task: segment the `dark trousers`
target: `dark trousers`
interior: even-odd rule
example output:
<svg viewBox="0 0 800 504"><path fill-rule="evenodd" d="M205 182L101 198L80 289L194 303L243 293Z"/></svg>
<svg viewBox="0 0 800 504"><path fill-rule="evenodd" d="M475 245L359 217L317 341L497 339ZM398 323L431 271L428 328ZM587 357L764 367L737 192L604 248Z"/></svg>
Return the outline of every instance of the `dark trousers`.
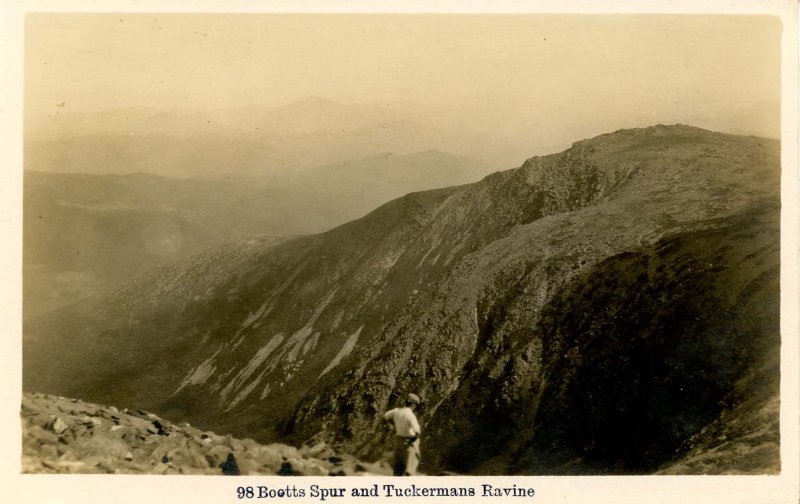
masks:
<svg viewBox="0 0 800 504"><path fill-rule="evenodd" d="M393 468L395 476L410 476L415 474L419 463L419 440L417 439L399 436L396 436L394 446L394 461Z"/></svg>

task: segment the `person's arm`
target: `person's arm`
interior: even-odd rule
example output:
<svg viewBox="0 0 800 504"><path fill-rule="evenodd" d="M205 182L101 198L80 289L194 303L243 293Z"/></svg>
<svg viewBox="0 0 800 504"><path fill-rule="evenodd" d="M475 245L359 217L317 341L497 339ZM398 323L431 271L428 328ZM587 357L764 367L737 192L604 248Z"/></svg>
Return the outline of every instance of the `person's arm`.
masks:
<svg viewBox="0 0 800 504"><path fill-rule="evenodd" d="M395 409L394 409L387 411L383 416L384 421L383 424L385 428L390 429L394 427L394 417Z"/></svg>
<svg viewBox="0 0 800 504"><path fill-rule="evenodd" d="M415 439L419 438L419 437L421 433L421 429L417 419L416 417L417 416L412 413L410 421L412 429L413 429L413 438Z"/></svg>

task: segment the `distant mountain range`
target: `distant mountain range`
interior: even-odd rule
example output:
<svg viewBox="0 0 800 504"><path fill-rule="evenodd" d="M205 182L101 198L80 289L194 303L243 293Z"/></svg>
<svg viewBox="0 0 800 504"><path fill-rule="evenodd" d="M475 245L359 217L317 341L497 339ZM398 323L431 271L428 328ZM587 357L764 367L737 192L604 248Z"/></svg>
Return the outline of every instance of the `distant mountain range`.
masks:
<svg viewBox="0 0 800 504"><path fill-rule="evenodd" d="M120 286L154 267L191 254L243 234L294 235L319 232L361 216L388 201L412 191L477 181L491 170L485 164L475 159L433 151L407 155L387 154L268 177L197 180L168 178L143 173L108 175L25 171L24 184L24 310L26 316L35 315Z"/></svg>
<svg viewBox="0 0 800 504"><path fill-rule="evenodd" d="M135 108L91 113L68 113L26 118L24 162L26 169L49 172L76 172L110 174L145 172L164 176L196 178L204 177L281 175L299 168L345 162L386 153L405 154L437 149L476 156L475 148L468 142L475 128L466 123L460 125L457 133L447 126L455 121L452 114L438 116L437 111L409 104L393 105L345 105L327 100L312 98L279 107L253 107L210 111Z"/></svg>
<svg viewBox="0 0 800 504"><path fill-rule="evenodd" d="M24 323L23 389L155 411L166 417L263 441L325 439L362 458L377 458L391 441L380 432L381 414L412 390L422 396L423 470L481 474L775 473L780 470L778 414L779 357L780 143L774 140L721 134L680 124L613 132L576 143L562 153L528 159L519 168L497 172L471 184L412 193L385 204L365 216L320 234L277 240L254 237L238 240L168 265L107 296L92 298Z"/></svg>

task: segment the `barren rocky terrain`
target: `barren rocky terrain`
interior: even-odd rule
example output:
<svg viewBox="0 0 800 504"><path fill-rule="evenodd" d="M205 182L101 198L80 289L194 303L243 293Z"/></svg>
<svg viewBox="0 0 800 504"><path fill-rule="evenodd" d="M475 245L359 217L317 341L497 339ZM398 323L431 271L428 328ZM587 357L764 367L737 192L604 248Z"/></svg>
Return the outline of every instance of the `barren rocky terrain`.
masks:
<svg viewBox="0 0 800 504"><path fill-rule="evenodd" d="M22 472L27 473L74 473L250 475L316 476L329 475L391 475L391 468L385 463L372 464L359 461L351 456L336 453L333 448L321 441L298 448L279 443L260 444L250 439L241 439L198 429L186 423L174 424L152 413L99 405L75 399L39 394L25 394L22 401L23 447Z"/></svg>

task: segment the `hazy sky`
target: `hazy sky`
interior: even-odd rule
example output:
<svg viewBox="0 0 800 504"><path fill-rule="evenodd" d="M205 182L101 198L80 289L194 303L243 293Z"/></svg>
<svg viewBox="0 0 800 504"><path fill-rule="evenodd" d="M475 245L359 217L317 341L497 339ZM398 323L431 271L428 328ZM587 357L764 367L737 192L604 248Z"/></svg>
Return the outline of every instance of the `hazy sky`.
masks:
<svg viewBox="0 0 800 504"><path fill-rule="evenodd" d="M540 128L580 135L581 129L605 130L664 122L717 123L735 130L751 124L753 130L764 129L759 121L776 121L780 92L780 20L764 16L614 15L354 15L168 14L28 14L26 21L25 112L47 113L63 102L64 111L85 111L135 106L221 108L253 104L280 105L311 95L348 103L407 101L462 106L506 124L509 129Z"/></svg>

